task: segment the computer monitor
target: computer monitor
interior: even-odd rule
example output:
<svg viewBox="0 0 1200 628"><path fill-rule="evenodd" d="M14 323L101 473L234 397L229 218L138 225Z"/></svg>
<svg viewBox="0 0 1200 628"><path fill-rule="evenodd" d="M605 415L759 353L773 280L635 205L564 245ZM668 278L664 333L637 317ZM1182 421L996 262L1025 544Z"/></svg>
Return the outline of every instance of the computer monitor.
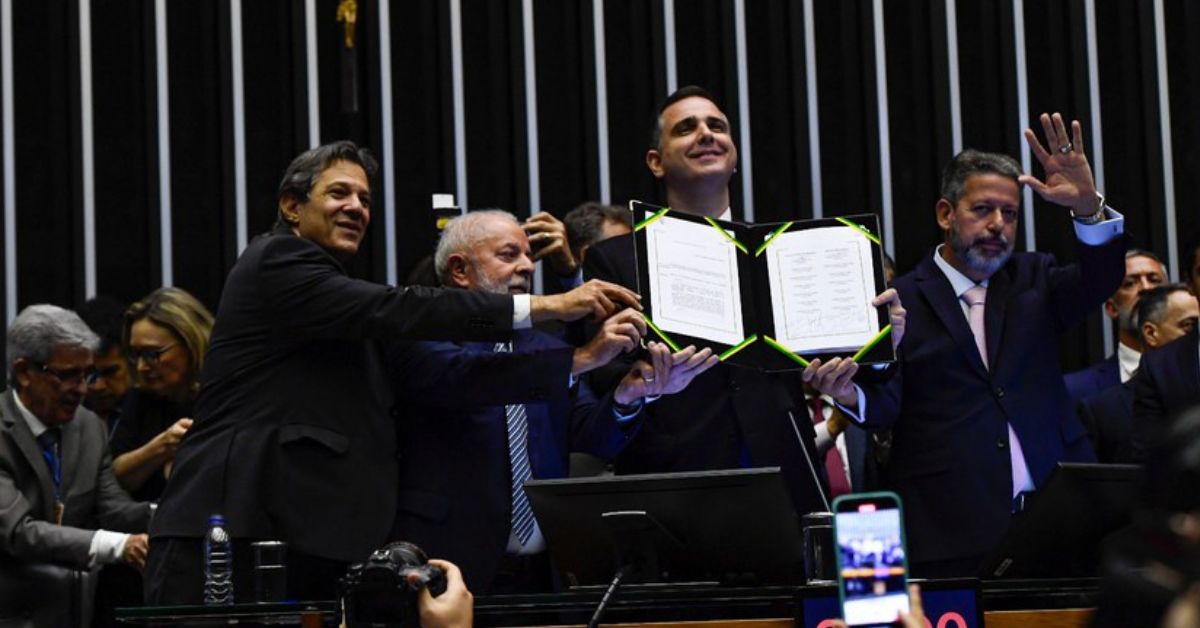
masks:
<svg viewBox="0 0 1200 628"><path fill-rule="evenodd" d="M557 566L569 586L607 584L622 565L633 564L635 568L626 582L715 582L725 584L803 583L803 544L800 524L778 468L715 471L527 481L526 491Z"/></svg>
<svg viewBox="0 0 1200 628"><path fill-rule="evenodd" d="M1014 515L1009 529L994 552L982 564L978 575L985 578L1077 577L1097 575L1098 545L1104 537L1131 522L1132 513L1138 502L1142 473L1141 466L1062 462L1058 464L1043 487L1034 493L1024 512Z"/></svg>

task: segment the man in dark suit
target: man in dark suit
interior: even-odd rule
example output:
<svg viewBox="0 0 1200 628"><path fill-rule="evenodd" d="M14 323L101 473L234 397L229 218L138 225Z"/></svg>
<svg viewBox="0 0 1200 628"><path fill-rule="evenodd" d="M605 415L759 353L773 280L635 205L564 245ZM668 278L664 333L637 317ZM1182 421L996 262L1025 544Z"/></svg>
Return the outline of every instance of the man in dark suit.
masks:
<svg viewBox="0 0 1200 628"><path fill-rule="evenodd" d="M1114 290L1122 277L1125 242L1121 215L1102 205L1082 148L1081 129L1075 121L1070 137L1059 114L1040 116L1051 151L1047 152L1028 128L1025 136L1045 171L1045 183L1021 172L1011 157L968 150L956 156L943 171L941 195L934 209L945 240L910 273L895 280L908 312L908 330L899 348L899 372L886 384L863 384L860 391L848 385L833 396L872 429L893 429L889 479L904 501L910 553L914 574L931 577L970 574L1005 532L1021 493L1036 489L1059 460L1093 458L1085 433L1074 413L1069 413L1058 357L1058 333L1093 310ZM1071 208L1077 236L1076 264L1060 266L1046 253L1013 253L1022 182L1047 200ZM856 368L845 360L835 359L817 369L817 378Z"/></svg>
<svg viewBox="0 0 1200 628"><path fill-rule="evenodd" d="M1135 313L1140 293L1165 283L1167 279L1166 268L1154 253L1141 249L1129 249L1125 257L1125 275L1118 289L1104 304L1105 312L1117 324L1118 344L1116 352L1111 356L1086 368L1065 375L1064 380L1068 393L1070 407L1076 408L1080 401L1087 397L1129 381L1138 367L1143 348L1140 339L1140 322L1136 318Z"/></svg>
<svg viewBox="0 0 1200 628"><path fill-rule="evenodd" d="M470 589L487 594L549 591L552 585L550 563L538 522L529 515L522 480L566 477L570 452L585 452L605 459L614 456L639 429L639 415L646 398L674 392L717 361L710 351L688 348L673 357L664 345L651 343L651 358L637 361L612 392L597 399L585 382L569 385L578 376L637 346L646 326L638 311L627 310L607 319L595 337L577 349L539 330L519 330L498 353L497 343L402 342L389 349L389 360L399 404L410 417L401 423L401 487L394 538L415 542L429 553L445 557L460 565ZM528 237L511 213L484 209L454 219L444 228L434 261L443 285L501 294L523 294L529 292L534 267Z"/></svg>
<svg viewBox="0 0 1200 628"><path fill-rule="evenodd" d="M146 529L151 515L150 504L134 502L114 479L104 423L93 413L80 407L89 379L95 377L93 354L100 341L75 313L50 305L34 305L20 312L7 332L8 371L12 388L0 396L0 625L22 616L33 625L66 625L85 621L94 579L82 587L84 599L75 599L75 609L53 594L54 590L73 577L69 570L88 571L102 564L124 563L141 569L147 553ZM51 584L39 578L57 570Z"/></svg>
<svg viewBox="0 0 1200 628"><path fill-rule="evenodd" d="M1134 431L1134 455L1140 458L1153 447L1154 443L1184 411L1200 404L1200 331L1193 322L1193 328L1186 334L1150 355L1144 356L1135 383L1134 423L1139 429Z"/></svg>
<svg viewBox="0 0 1200 628"><path fill-rule="evenodd" d="M795 507L799 513L829 510L823 470L814 447L815 432L806 410L793 399L802 385L793 374L770 374L721 364L701 375L684 393L660 400L646 409L647 417L637 439L614 462L616 471L624 474L773 466L781 467ZM675 211L722 219L730 219L729 182L736 168L737 156L728 119L709 93L691 85L671 94L660 108L645 161L652 174L664 184L667 204ZM631 287L638 286L632 236L624 234L592 245L585 262L585 275ZM613 389L622 369L599 369L590 380L597 391ZM897 299L892 301L894 326L898 331L904 323ZM895 294L891 290L876 301L881 304Z"/></svg>
<svg viewBox="0 0 1200 628"><path fill-rule="evenodd" d="M1106 463L1127 463L1142 462L1134 449L1132 435L1136 376L1130 380L1081 400L1077 410L1096 452L1098 461ZM1144 348L1143 356L1153 352L1194 330L1200 315L1200 305L1185 284L1177 283L1156 287L1140 294L1135 318L1140 322L1140 343Z"/></svg>
<svg viewBox="0 0 1200 628"><path fill-rule="evenodd" d="M250 565L249 543L270 538L288 542L288 596L299 599L326 599L334 596L334 583L349 562L362 560L387 540L395 512L398 450L390 389L377 341L422 338L503 339L510 331L547 318L575 319L591 313L603 319L620 303L637 303L631 292L596 282L554 297L516 296L379 285L349 278L342 267L356 252L369 222L371 157L352 143L340 142L309 150L293 160L278 190L279 221L274 231L253 241L230 272L219 306L195 406L196 420L177 451L174 468L152 527L152 546L146 576L147 601L159 604L199 602L202 591L202 541L210 514L223 514L234 541L235 564ZM252 593L252 569L235 569L235 595L244 600Z"/></svg>

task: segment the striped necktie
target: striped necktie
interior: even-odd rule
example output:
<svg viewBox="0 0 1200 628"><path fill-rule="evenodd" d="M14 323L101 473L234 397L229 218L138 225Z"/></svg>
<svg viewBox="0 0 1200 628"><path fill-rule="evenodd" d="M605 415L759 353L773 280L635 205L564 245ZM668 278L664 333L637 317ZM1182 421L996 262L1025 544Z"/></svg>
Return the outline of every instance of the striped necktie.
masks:
<svg viewBox="0 0 1200 628"><path fill-rule="evenodd" d="M512 404L505 407L511 476L512 513L511 518L512 530L522 546L527 545L534 530L535 521L532 510L523 486L525 482L532 477L527 447L528 425L525 404ZM511 352L511 342L496 343L495 352Z"/></svg>

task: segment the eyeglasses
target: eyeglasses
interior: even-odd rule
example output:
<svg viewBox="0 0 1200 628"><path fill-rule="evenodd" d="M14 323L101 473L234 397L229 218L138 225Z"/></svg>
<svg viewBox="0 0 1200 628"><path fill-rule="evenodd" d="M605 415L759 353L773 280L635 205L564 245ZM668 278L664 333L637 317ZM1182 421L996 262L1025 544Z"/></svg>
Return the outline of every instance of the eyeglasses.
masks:
<svg viewBox="0 0 1200 628"><path fill-rule="evenodd" d="M162 356L176 345L176 342L162 347L129 348L126 354L130 364L136 367L138 363L139 359L145 361L147 365L152 367L158 364Z"/></svg>
<svg viewBox="0 0 1200 628"><path fill-rule="evenodd" d="M36 362L32 362L40 371L49 375L65 386L72 387L76 386L82 382L88 385L94 384L99 376L98 372L94 367L82 368L60 369L54 368L42 363Z"/></svg>

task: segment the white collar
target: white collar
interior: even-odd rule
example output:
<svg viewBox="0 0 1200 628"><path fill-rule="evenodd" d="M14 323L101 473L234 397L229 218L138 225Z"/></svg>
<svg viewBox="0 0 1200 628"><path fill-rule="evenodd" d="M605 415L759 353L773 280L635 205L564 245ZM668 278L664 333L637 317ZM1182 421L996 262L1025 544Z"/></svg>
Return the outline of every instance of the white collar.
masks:
<svg viewBox="0 0 1200 628"><path fill-rule="evenodd" d="M22 402L18 392L14 389L13 396L17 408L35 438L35 439L48 429L46 425L37 418Z"/></svg>
<svg viewBox="0 0 1200 628"><path fill-rule="evenodd" d="M1131 379L1138 368L1140 363L1142 353L1129 347L1122 343L1118 343L1117 350L1117 354L1119 369L1120 380L1123 384Z"/></svg>
<svg viewBox="0 0 1200 628"><path fill-rule="evenodd" d="M726 221L732 221L732 212L731 207L727 207L724 212L717 217L717 220Z"/></svg>
<svg viewBox="0 0 1200 628"><path fill-rule="evenodd" d="M980 285L986 288L988 284L988 278L978 283L971 279L955 268L942 257L941 251L946 244L942 243L936 248L933 254L934 262L950 282L955 292L955 296L961 298L963 294L976 285Z"/></svg>

